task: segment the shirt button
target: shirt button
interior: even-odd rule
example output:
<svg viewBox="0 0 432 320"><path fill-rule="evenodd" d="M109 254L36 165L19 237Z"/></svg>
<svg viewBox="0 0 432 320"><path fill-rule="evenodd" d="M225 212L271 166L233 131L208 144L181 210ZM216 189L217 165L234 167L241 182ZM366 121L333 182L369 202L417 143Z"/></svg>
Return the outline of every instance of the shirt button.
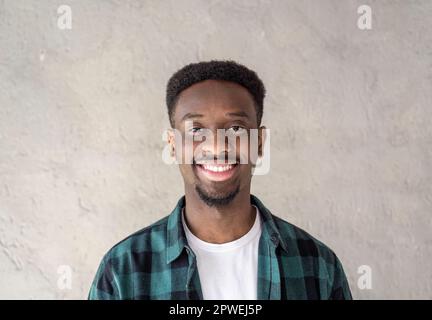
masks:
<svg viewBox="0 0 432 320"><path fill-rule="evenodd" d="M273 234L271 237L271 241L275 244L279 243L278 242L278 239L276 235Z"/></svg>

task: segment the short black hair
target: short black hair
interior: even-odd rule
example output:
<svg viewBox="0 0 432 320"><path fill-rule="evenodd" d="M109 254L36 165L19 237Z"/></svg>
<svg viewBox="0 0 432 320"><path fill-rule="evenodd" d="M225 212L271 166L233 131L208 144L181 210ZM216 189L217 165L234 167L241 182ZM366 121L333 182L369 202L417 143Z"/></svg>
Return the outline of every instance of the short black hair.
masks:
<svg viewBox="0 0 432 320"><path fill-rule="evenodd" d="M219 60L210 60L212 61L194 63L188 64L173 74L167 83L166 94L166 101L169 119L172 127L174 127L173 114L179 96L182 91L196 83L208 80L222 80L236 83L247 89L252 96L255 102L255 107L257 115L258 125L260 125L263 113L263 105L265 94L265 88L263 83L255 72L240 64L234 61L228 60L223 61Z"/></svg>

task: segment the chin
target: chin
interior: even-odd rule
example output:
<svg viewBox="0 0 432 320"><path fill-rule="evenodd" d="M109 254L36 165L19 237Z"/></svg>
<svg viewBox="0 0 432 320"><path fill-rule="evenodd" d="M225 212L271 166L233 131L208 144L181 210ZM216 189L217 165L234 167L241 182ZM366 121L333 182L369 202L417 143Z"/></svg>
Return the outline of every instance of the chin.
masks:
<svg viewBox="0 0 432 320"><path fill-rule="evenodd" d="M239 192L240 188L238 186L231 191L230 192L224 191L223 193L221 192L210 192L197 185L195 189L202 201L206 203L208 206L213 207L218 207L225 206L231 203L235 198Z"/></svg>

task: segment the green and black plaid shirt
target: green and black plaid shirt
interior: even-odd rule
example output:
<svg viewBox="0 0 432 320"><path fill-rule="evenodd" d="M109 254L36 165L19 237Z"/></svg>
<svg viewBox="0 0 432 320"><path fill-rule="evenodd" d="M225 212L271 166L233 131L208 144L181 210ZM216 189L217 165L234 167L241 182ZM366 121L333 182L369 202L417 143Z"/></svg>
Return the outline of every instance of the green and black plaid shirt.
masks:
<svg viewBox="0 0 432 320"><path fill-rule="evenodd" d="M182 224L181 211L185 204L185 197L183 196L171 214L143 229L131 235L110 249L103 259L97 272L89 293L88 299L203 299L195 254L188 245ZM306 232L274 215L265 207L257 197L251 195L251 203L259 208L263 221L261 238L259 242L258 271L258 300L301 299L352 299L348 283L341 264L332 250Z"/></svg>

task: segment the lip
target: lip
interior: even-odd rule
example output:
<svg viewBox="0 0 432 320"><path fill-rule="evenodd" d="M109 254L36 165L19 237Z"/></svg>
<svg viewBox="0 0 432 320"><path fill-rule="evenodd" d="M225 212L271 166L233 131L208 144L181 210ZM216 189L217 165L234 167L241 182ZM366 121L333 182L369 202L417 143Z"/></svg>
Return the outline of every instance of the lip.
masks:
<svg viewBox="0 0 432 320"><path fill-rule="evenodd" d="M224 171L217 172L208 170L204 168L205 167L201 164L194 164L194 166L197 170L200 175L205 177L206 179L219 182L228 180L232 178L238 170L239 164L235 163L236 164L232 164L232 168L228 170ZM222 165L217 164L213 164L216 166L220 166Z"/></svg>

